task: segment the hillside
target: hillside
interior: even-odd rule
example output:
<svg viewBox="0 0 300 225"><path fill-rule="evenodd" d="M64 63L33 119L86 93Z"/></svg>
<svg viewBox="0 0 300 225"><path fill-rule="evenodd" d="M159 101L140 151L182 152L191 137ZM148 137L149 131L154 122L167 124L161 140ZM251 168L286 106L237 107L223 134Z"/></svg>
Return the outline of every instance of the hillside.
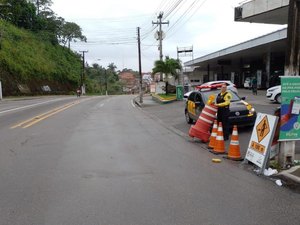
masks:
<svg viewBox="0 0 300 225"><path fill-rule="evenodd" d="M57 94L68 93L75 90L79 83L81 72L82 74L82 63L79 55L57 44L49 36L51 35L44 33L33 33L23 29L20 29L10 24L0 20L0 79L2 83L3 95L38 94L48 93Z"/></svg>

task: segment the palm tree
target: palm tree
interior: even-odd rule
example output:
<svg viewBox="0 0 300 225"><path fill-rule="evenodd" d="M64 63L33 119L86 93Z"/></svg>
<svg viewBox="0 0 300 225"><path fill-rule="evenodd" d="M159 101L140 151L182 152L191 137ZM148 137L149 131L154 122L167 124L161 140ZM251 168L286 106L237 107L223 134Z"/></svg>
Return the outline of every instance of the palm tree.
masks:
<svg viewBox="0 0 300 225"><path fill-rule="evenodd" d="M161 60L159 60L155 61L154 66L154 67L152 70L152 74L160 73L164 73L166 76L165 82L166 92L166 96L168 93L168 78L170 75L175 77L175 80L178 79L178 70L180 70L182 69L180 61L177 59L166 57L165 61Z"/></svg>

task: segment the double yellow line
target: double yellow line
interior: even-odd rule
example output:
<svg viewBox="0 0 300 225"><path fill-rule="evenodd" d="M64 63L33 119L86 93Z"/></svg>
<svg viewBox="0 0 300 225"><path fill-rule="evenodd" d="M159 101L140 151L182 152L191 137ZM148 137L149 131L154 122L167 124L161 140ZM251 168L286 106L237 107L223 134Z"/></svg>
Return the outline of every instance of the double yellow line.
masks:
<svg viewBox="0 0 300 225"><path fill-rule="evenodd" d="M43 120L47 119L47 118L56 114L67 109L80 103L80 101L76 101L72 102L62 106L56 108L42 114L36 116L24 121L17 124L9 128L13 129L18 127L27 128Z"/></svg>

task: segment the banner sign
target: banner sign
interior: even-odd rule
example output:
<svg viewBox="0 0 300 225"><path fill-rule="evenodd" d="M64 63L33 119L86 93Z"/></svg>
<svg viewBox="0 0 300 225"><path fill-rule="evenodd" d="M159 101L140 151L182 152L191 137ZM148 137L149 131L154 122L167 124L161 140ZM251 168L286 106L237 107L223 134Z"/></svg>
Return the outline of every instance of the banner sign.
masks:
<svg viewBox="0 0 300 225"><path fill-rule="evenodd" d="M265 167L267 161L269 157L270 151L270 146L274 136L274 134L276 127L278 118L275 116L270 115L261 113L258 113L249 143L249 144L246 155L246 159L261 168L261 171L263 171Z"/></svg>
<svg viewBox="0 0 300 225"><path fill-rule="evenodd" d="M282 99L281 104L281 113L280 124L281 122L279 141L287 141L300 140L300 115L299 117L300 111L300 76L281 76L281 95Z"/></svg>

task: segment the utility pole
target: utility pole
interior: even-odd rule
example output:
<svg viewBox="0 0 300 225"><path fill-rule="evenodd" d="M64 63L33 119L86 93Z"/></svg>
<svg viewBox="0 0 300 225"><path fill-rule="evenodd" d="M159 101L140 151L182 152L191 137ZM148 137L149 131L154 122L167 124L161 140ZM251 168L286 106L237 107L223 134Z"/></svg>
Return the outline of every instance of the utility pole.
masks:
<svg viewBox="0 0 300 225"><path fill-rule="evenodd" d="M287 36L287 44L285 62L285 71L284 76L299 76L300 68L300 0L290 0L289 3L288 21ZM279 156L279 163L281 167L285 167L289 164L294 162L295 154L295 141L280 141Z"/></svg>
<svg viewBox="0 0 300 225"><path fill-rule="evenodd" d="M87 51L78 51L82 53L83 61L82 68L82 72L80 81L81 93L84 94L85 94L85 87L84 82L85 78L84 73L85 75L85 53L89 52Z"/></svg>
<svg viewBox="0 0 300 225"><path fill-rule="evenodd" d="M288 21L287 36L286 61L285 59L285 75L292 76L294 76L299 75L300 65L300 14L299 16L300 10L300 0L290 0L289 3Z"/></svg>
<svg viewBox="0 0 300 225"><path fill-rule="evenodd" d="M158 18L157 22L154 22L152 21L153 26L154 25L159 25L158 37L159 41L159 45L160 55L159 54L160 60L163 60L162 44L163 35L162 26L164 24L169 24L169 21L163 22L162 23L163 12L160 12L160 13L157 18Z"/></svg>
<svg viewBox="0 0 300 225"><path fill-rule="evenodd" d="M154 22L152 21L153 26L154 25L159 25L159 31L157 32L158 36L159 44L159 57L162 62L163 58L163 53L162 48L163 50L162 45L163 36L162 25L165 24L169 24L169 21L163 22L162 23L163 12L160 12L160 13L157 18L158 18L157 22ZM162 80L162 75L161 73L160 79Z"/></svg>
<svg viewBox="0 0 300 225"><path fill-rule="evenodd" d="M2 84L0 79L0 100L2 100Z"/></svg>
<svg viewBox="0 0 300 225"><path fill-rule="evenodd" d="M37 0L36 3L37 11L37 15L41 14L40 13L40 10L39 12L40 8L39 9L40 5L40 0Z"/></svg>
<svg viewBox="0 0 300 225"><path fill-rule="evenodd" d="M108 96L108 83L107 74L107 70L106 69L104 70L105 74L105 95Z"/></svg>
<svg viewBox="0 0 300 225"><path fill-rule="evenodd" d="M142 81L142 76L141 59L141 49L140 32L140 27L137 27L137 31L138 47L138 52L139 68L139 102L142 103L143 103L143 96L142 83L143 79Z"/></svg>

